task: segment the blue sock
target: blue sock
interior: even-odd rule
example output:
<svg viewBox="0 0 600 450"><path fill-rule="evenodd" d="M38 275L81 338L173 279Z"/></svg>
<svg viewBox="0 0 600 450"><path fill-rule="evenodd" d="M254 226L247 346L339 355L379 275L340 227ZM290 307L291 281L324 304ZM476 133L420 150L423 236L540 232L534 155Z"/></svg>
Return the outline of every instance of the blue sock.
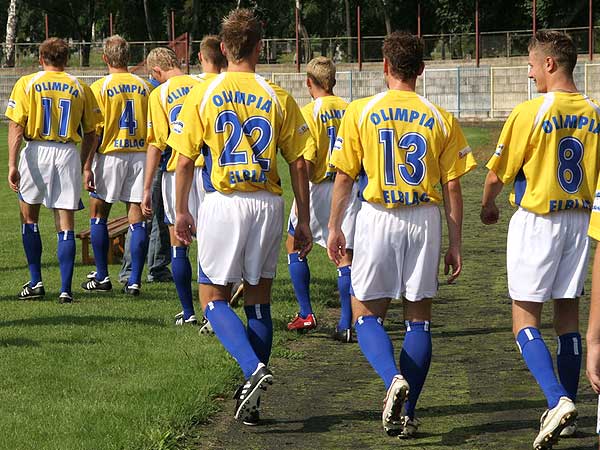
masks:
<svg viewBox="0 0 600 450"><path fill-rule="evenodd" d="M351 287L351 266L338 267L338 289L340 298L341 310L340 318L338 324L338 330L349 329L351 326L352 315L350 289Z"/></svg>
<svg viewBox="0 0 600 450"><path fill-rule="evenodd" d="M108 275L108 264L109 238L107 224L107 219L97 218L92 218L90 221L90 238L95 260L96 270L96 279L100 281L104 280Z"/></svg>
<svg viewBox="0 0 600 450"><path fill-rule="evenodd" d="M558 337L557 360L557 367L560 381L566 390L570 399L575 402L577 393L581 366L582 358L582 346L580 333L568 333Z"/></svg>
<svg viewBox="0 0 600 450"><path fill-rule="evenodd" d="M530 371L540 386L547 400L550 409L556 406L561 396L569 396L564 388L559 382L554 372L553 363L551 356L545 343L538 329L533 327L527 327L519 331L517 338L517 344Z"/></svg>
<svg viewBox="0 0 600 450"><path fill-rule="evenodd" d="M184 319L186 319L195 314L193 301L192 284L192 270L190 261L188 255L188 247L180 247L172 246L172 261L171 259L173 279L183 309Z"/></svg>
<svg viewBox="0 0 600 450"><path fill-rule="evenodd" d="M383 326L383 320L378 317L372 316L360 316L356 322L355 326L358 342L361 350L371 365L382 379L385 384L386 390L390 387L393 377L400 373L395 361L394 351L392 343Z"/></svg>
<svg viewBox="0 0 600 450"><path fill-rule="evenodd" d="M28 223L22 225L22 241L26 256L30 273L31 281L31 285L35 286L38 282L42 281L41 272L41 265L42 243L37 223Z"/></svg>
<svg viewBox="0 0 600 450"><path fill-rule="evenodd" d="M426 379L430 365L432 352L432 344L428 321L420 322L413 322L405 321L406 333L400 357L400 367L402 374L410 386L409 396L405 406L406 410L406 415L414 420L416 404Z"/></svg>
<svg viewBox="0 0 600 450"><path fill-rule="evenodd" d="M230 307L227 301L223 300L216 300L208 303L204 313L212 326L217 337L229 353L237 362L241 368L246 379L250 377L256 369L260 361L253 349L248 337L246 329L238 316Z"/></svg>
<svg viewBox="0 0 600 450"><path fill-rule="evenodd" d="M61 276L61 288L60 292L72 293L71 289L76 251L76 246L74 232L75 231L70 230L66 231L62 231L58 233L58 241L57 254Z"/></svg>
<svg viewBox="0 0 600 450"><path fill-rule="evenodd" d="M130 227L132 231L131 236L131 245L130 249L131 255L131 273L127 285L130 286L134 284L141 285L141 280L142 272L146 256L147 245L148 239L144 222L138 222L140 223L131 224Z"/></svg>
<svg viewBox="0 0 600 450"><path fill-rule="evenodd" d="M248 337L253 349L261 362L266 365L268 364L271 352L273 333L273 328L270 304L258 304L254 305L248 305L244 307L247 318L247 327Z"/></svg>
<svg viewBox="0 0 600 450"><path fill-rule="evenodd" d="M313 313L310 300L309 283L310 285L310 271L306 257L303 259L298 258L298 253L288 254L288 267L293 287L300 309L299 316L304 318Z"/></svg>

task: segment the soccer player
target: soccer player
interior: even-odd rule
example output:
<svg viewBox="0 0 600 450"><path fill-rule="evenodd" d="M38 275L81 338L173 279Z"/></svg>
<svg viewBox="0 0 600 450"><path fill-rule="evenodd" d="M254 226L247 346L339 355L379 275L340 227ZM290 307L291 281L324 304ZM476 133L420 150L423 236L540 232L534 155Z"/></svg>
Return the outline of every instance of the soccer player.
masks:
<svg viewBox="0 0 600 450"><path fill-rule="evenodd" d="M347 106L347 102L332 93L336 82L336 69L330 58L318 57L308 62L306 85L313 100L301 110L312 135L307 141L304 157L309 163L311 222L311 231L314 242L326 249L328 234L327 224L329 219L335 172L329 161L339 126ZM290 216L286 246L288 253L288 268L300 310L296 317L288 325L288 330L303 330L316 328L316 320L311 307L309 286L310 280L310 272L307 258L299 258L294 248L294 228L297 221L295 205L292 205ZM352 342L350 291L351 259L356 214L360 205L354 188L351 201L345 214L342 228L347 239L346 244L347 251L338 265L338 287L341 303L341 315L333 337L342 342Z"/></svg>
<svg viewBox="0 0 600 450"><path fill-rule="evenodd" d="M505 184L515 182L510 197L511 205L518 207L510 222L507 240L507 269L509 293L512 300L513 333L522 356L547 399L548 409L542 416L539 433L533 442L534 449L548 449L562 436L574 433L577 414L575 405L582 353L578 319L579 298L582 294L587 270L588 246L587 230L600 163L599 139L600 109L593 101L578 92L573 79L573 72L577 59L577 50L571 38L562 32L542 31L535 34L529 45L529 77L535 81L538 91L544 95L518 105L511 113L503 128L494 154L487 165L489 172L486 179L482 202L481 219L484 224L495 224L500 216L495 200ZM539 329L543 304L554 298L554 328L558 336L557 361L558 379L554 373L553 362Z"/></svg>
<svg viewBox="0 0 600 450"><path fill-rule="evenodd" d="M191 283L192 279L192 270L188 255L188 246L177 239L174 232L175 212L175 169L177 162L177 154L166 144L171 128L176 121L185 99L192 88L201 82L196 78L183 73L175 52L169 48L159 47L150 51L146 63L153 76L161 85L150 94L148 114L148 148L145 172L144 195L141 207L145 217L152 217L152 185L159 163L163 172L162 181L162 192L165 209L165 222L168 224L172 248L172 268L174 281L183 309L175 318L175 325L198 324L194 309ZM203 192L192 188L189 199L191 211L197 211ZM213 72L205 72L215 77L220 71L220 65L205 62L204 68ZM193 187L198 184L199 168L194 172ZM212 37L203 39L200 47L208 39L216 39ZM217 38L217 48L220 54L220 43ZM212 61L207 56L204 61ZM209 75L203 79L210 79Z"/></svg>
<svg viewBox="0 0 600 450"><path fill-rule="evenodd" d="M38 225L40 205L53 209L58 239L58 259L61 276L60 303L70 303L73 299L71 287L75 257L74 222L74 211L79 209L82 178L82 162L94 151L96 125L99 118L97 105L89 87L64 71L68 60L69 48L66 42L58 38L49 38L42 43L39 50L39 61L43 70L20 78L13 88L5 115L10 120L8 133L9 163L8 181L11 189L19 194L23 244L29 267L31 279L23 287L19 295L20 299L42 298L45 294L41 271L42 244ZM27 141L16 165L23 138ZM81 156L77 150L76 145L81 142ZM83 133L83 140L79 133L80 128ZM90 173L85 172L86 180Z"/></svg>
<svg viewBox="0 0 600 450"><path fill-rule="evenodd" d="M462 270L461 243L463 210L460 177L477 166L457 120L450 114L415 93L416 79L424 70L422 40L405 32L394 32L385 38L383 46L383 69L388 90L373 96L352 102L344 115L330 161L337 169L329 226L328 255L338 265L346 253L347 241L342 228L343 219L356 176L362 205L356 219L352 276L352 309L359 346L371 365L383 380L387 391L383 405L382 421L384 430L390 435L414 437L419 423L415 420L415 407L427 375L431 359L431 341L430 328L432 299L436 294L441 242L441 220L438 204L443 200L448 228L449 248L445 255L445 273L450 274L447 282L453 282ZM392 343L382 325L391 299L403 298L406 332L400 357L400 370L396 362ZM442 188L442 196L436 187L439 183Z"/></svg>
<svg viewBox="0 0 600 450"><path fill-rule="evenodd" d="M272 338L272 324L270 306L271 287L275 274L283 226L283 202L277 163L277 148L288 163L298 211L298 223L295 229L296 248L302 258L309 252L312 244L309 222L308 182L305 162L302 154L309 131L292 96L255 73L262 45L262 26L249 9L236 9L223 19L220 36L222 49L228 61L228 70L207 83L202 83L189 93L167 143L179 153L176 171L176 214L175 231L178 239L188 246L196 229L194 222L195 212L189 212L187 199L191 188L194 162L202 151L205 160L202 174L203 186L206 193L199 210L197 223L199 287L202 307L219 340L240 365L246 379L236 393L235 417L250 425L258 423L260 393L272 380L272 374L266 366L270 357ZM232 284L243 277L245 281L245 308L247 328L228 304Z"/></svg>
<svg viewBox="0 0 600 450"><path fill-rule="evenodd" d="M102 59L108 65L109 74L93 83L91 86L103 116L99 129L100 141L97 153L86 161L86 168L92 168L93 178L87 187L90 192L91 240L96 266L95 276L82 283L82 288L87 291L107 292L112 290L107 263L109 241L107 223L112 204L118 201L125 201L132 234L130 248L132 262L131 275L122 290L125 294L137 296L140 292L142 270L146 255L147 235L144 218L140 206L143 194L144 166L146 157L147 105L152 86L148 81L128 72L129 48L128 42L117 34L105 39Z"/></svg>

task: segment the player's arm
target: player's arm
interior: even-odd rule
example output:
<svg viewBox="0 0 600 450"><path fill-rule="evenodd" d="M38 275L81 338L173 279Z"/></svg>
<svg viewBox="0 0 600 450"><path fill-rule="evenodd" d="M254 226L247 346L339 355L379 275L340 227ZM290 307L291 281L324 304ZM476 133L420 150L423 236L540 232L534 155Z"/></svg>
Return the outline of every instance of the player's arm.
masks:
<svg viewBox="0 0 600 450"><path fill-rule="evenodd" d="M485 181L482 202L482 206L480 214L481 221L485 224L488 225L497 223L499 216L499 210L495 202L496 198L502 191L504 184L496 174L494 171L490 170Z"/></svg>
<svg viewBox="0 0 600 450"><path fill-rule="evenodd" d="M444 273L448 276L447 283L452 283L459 275L462 269L462 258L461 254L462 232L463 208L463 201L461 189L460 180L456 178L442 185L442 190L444 201L444 205L446 220L448 228L449 246L445 256L445 268Z"/></svg>
<svg viewBox="0 0 600 450"><path fill-rule="evenodd" d="M92 163L99 142L95 130L84 134L81 145L81 153L82 175L84 186L87 191L94 192L95 190L95 182L92 170Z"/></svg>
<svg viewBox="0 0 600 450"><path fill-rule="evenodd" d="M600 245L597 245L595 253L592 272L592 284L588 326L586 338L587 346L587 351L586 374L594 391L600 394Z"/></svg>
<svg viewBox="0 0 600 450"><path fill-rule="evenodd" d="M175 193L176 201L176 208L175 231L176 237L186 245L192 244L192 239L196 232L193 219L190 214L188 204L189 195L191 187L194 169L195 161L185 155L180 154L178 158L176 169L176 189Z"/></svg>
<svg viewBox="0 0 600 450"><path fill-rule="evenodd" d="M10 119L9 123L8 134L9 159L8 164L8 182L10 187L13 191L18 192L20 185L20 175L18 169L18 156L20 151L24 133L24 127Z"/></svg>
<svg viewBox="0 0 600 450"><path fill-rule="evenodd" d="M148 144L144 178L143 199L141 205L142 213L149 219L152 215L152 186L155 175L160 162L162 151L152 144Z"/></svg>
<svg viewBox="0 0 600 450"><path fill-rule="evenodd" d="M298 221L294 234L294 249L298 251L300 258L304 258L310 251L312 247L312 235L310 229L309 194L307 166L303 156L289 163L289 168L292 187L296 202Z"/></svg>
<svg viewBox="0 0 600 450"><path fill-rule="evenodd" d="M333 189L330 216L328 226L329 232L329 236L327 244L327 252L330 259L337 265L341 262L342 257L346 255L346 240L341 228L345 212L351 195L354 179L342 171L338 169L335 180Z"/></svg>

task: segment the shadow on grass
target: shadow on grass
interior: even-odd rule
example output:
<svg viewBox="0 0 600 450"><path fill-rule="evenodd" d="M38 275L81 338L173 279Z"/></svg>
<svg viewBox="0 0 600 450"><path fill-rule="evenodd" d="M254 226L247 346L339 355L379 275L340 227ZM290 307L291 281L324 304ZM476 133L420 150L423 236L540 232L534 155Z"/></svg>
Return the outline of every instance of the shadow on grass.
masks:
<svg viewBox="0 0 600 450"><path fill-rule="evenodd" d="M163 320L147 318L129 317L97 316L53 316L51 317L45 317L22 319L7 321L0 321L0 327L5 326L48 326L67 325L90 326L109 323L122 323L147 326L166 326Z"/></svg>
<svg viewBox="0 0 600 450"><path fill-rule="evenodd" d="M29 339L21 338L6 338L4 339L0 339L0 347L39 347L41 343Z"/></svg>

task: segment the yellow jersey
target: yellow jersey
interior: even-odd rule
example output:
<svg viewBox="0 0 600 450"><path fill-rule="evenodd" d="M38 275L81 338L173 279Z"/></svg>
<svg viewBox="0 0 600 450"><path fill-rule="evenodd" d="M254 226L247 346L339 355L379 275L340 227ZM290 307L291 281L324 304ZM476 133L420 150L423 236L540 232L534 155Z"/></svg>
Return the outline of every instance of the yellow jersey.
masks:
<svg viewBox="0 0 600 450"><path fill-rule="evenodd" d="M436 186L460 177L474 168L476 163L458 122L453 116L414 92L394 90L389 90L370 97L354 101L348 107L341 124L330 162L338 169L353 178L358 177L359 197L364 201L380 204L388 208L441 202L441 195Z"/></svg>
<svg viewBox="0 0 600 450"><path fill-rule="evenodd" d="M176 121L185 99L192 88L201 82L197 78L187 75L173 76L159 86L150 94L148 108L148 132L147 139L148 143L158 148L168 158L166 166L166 170L171 172L174 171L177 163L177 152L174 152L167 144L167 140L170 134L171 127Z"/></svg>
<svg viewBox="0 0 600 450"><path fill-rule="evenodd" d="M327 179L332 180L335 173L335 169L330 163L330 158L342 118L346 110L348 103L339 97L332 95L317 98L302 108L302 113L311 133L304 151L304 158L313 163L313 168L310 181L313 183L319 183Z"/></svg>
<svg viewBox="0 0 600 450"><path fill-rule="evenodd" d="M7 118L24 127L24 136L26 140L52 141L65 143L69 142L80 143L82 135L94 131L97 123L100 119L98 107L90 88L75 77L65 72L41 71L20 78L13 88L5 114Z"/></svg>
<svg viewBox="0 0 600 450"><path fill-rule="evenodd" d="M591 209L598 172L600 168L600 107L587 97L578 93L551 92L518 105L511 113L503 128L496 149L487 166L505 184L515 182L510 197L511 204L538 214L545 214L560 210L578 208Z"/></svg>
<svg viewBox="0 0 600 450"><path fill-rule="evenodd" d="M147 147L147 120L148 98L153 87L150 82L130 73L113 73L98 80L90 85L102 113L102 122L98 128L98 133L101 137L98 153L123 152L145 152Z"/></svg>
<svg viewBox="0 0 600 450"><path fill-rule="evenodd" d="M265 190L280 195L282 191L277 168L277 150L280 149L286 161L291 162L301 157L309 132L300 110L295 101L287 92L255 73L239 72L225 72L212 79L197 86L189 93L167 143L175 150L193 160L197 159L201 152L204 156L203 182L206 192L218 191L225 193L236 191L252 191Z"/></svg>

